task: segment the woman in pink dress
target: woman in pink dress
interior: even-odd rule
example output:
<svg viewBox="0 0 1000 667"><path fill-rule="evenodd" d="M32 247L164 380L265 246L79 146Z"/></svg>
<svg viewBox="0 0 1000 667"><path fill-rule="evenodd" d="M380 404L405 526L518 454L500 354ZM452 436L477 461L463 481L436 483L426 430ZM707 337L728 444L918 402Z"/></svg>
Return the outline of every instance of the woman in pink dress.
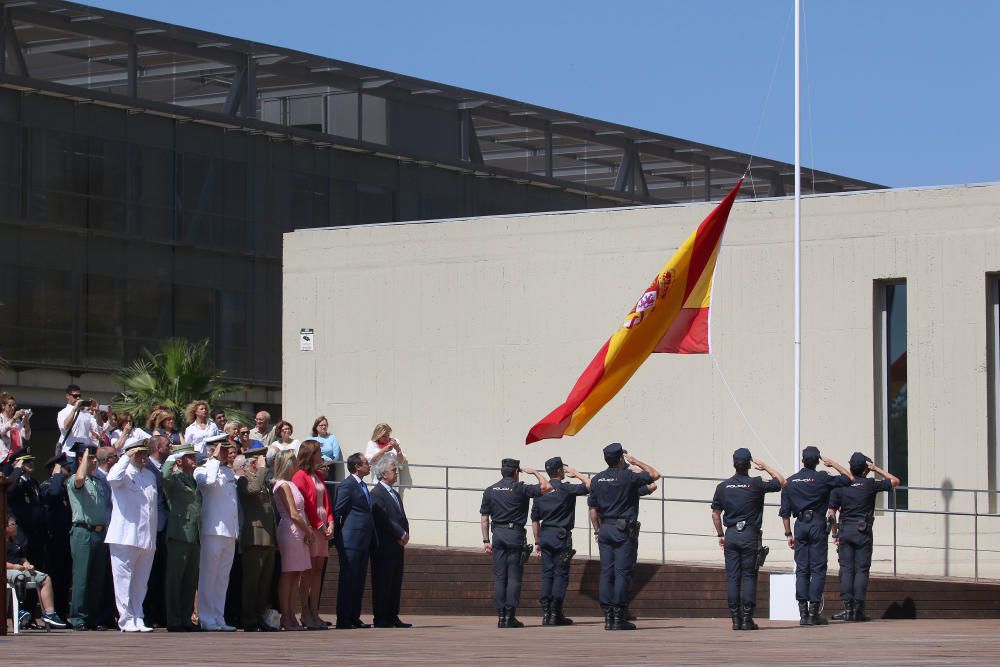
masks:
<svg viewBox="0 0 1000 667"><path fill-rule="evenodd" d="M323 570L329 551L328 541L333 531L333 515L331 501L325 487L325 478L319 469L323 464L319 441L309 439L300 444L297 457L298 468L291 480L303 496L305 517L312 528L312 542L311 549L312 567L310 571L303 573L300 585L300 600L303 608L301 618L302 624L308 629L326 629L327 625L318 615L319 595Z"/></svg>
<svg viewBox="0 0 1000 667"><path fill-rule="evenodd" d="M274 462L274 477L273 496L279 517L277 534L282 570L279 581L278 591L282 628L286 630L304 630L296 619L292 605L292 593L299 587L302 574L312 568L310 549L314 531L305 519L304 508L304 498L291 479L298 467L294 451L288 450L277 455Z"/></svg>

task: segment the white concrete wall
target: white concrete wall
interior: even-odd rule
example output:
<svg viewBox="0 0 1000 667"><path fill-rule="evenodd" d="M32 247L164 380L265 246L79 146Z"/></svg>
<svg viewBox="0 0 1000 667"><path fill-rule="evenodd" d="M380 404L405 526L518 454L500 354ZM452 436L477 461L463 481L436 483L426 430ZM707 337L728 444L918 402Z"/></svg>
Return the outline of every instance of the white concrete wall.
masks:
<svg viewBox="0 0 1000 667"><path fill-rule="evenodd" d="M739 201L733 210L716 274L713 309L713 354L736 398L731 398L711 356L653 355L618 396L577 436L524 447L527 429L563 400L578 376L664 263L712 207L707 204L544 214L293 232L284 236L283 411L302 435L318 413L327 416L346 453L363 449L375 422L389 421L412 463L494 466L506 455L536 466L556 453L580 469L601 469L600 447L615 440L668 474L721 478L731 473L731 450L743 445L788 473L792 471L792 205L789 200ZM803 441L844 463L855 450L874 453L873 280L905 277L908 287L908 332L910 485L938 486L949 480L956 488L987 488L986 272L1000 271L1000 185L813 196L803 201ZM973 520L953 516L946 535L943 517L899 516L898 570L907 573L972 575ZM665 507L667 559L720 561L706 503L670 503ZM442 492L412 490L408 506L417 543L444 543ZM451 526L450 544L477 545L479 492L453 492L447 514L470 523ZM667 482L666 497L708 500L715 482ZM790 561L774 510L765 524L775 563ZM979 546L1000 549L1000 518L979 520ZM497 474L451 472L450 484L482 489ZM940 494L911 492L911 508L944 509ZM660 530L660 504L643 504L643 529ZM443 472L413 469L414 484L443 485ZM298 328L316 329L315 351L299 352ZM980 572L1000 578L1000 558L981 553ZM641 557L661 558L659 537L642 537ZM891 544L891 520L886 515L875 528L878 544ZM879 547L874 569L891 570L892 548ZM972 509L972 497L956 493L950 509ZM737 409L737 401L763 442L757 442ZM585 549L589 534L579 529L576 549Z"/></svg>

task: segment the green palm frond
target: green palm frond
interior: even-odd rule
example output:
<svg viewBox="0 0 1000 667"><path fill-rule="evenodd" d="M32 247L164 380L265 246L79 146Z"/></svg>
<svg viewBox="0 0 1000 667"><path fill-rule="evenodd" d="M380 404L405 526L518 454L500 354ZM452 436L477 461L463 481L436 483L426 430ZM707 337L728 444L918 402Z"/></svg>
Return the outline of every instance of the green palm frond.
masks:
<svg viewBox="0 0 1000 667"><path fill-rule="evenodd" d="M181 428L182 411L193 400L204 400L214 407L223 403L227 395L244 390L243 386L225 383L224 372L213 368L209 362L208 339L193 344L183 339L169 339L162 342L158 352L143 349L143 358L135 361L115 376L123 389L114 402L115 410L131 412L139 423L146 418L154 405L162 404L170 407L178 416L178 424ZM224 406L226 410L227 418L247 421L247 415L235 408Z"/></svg>

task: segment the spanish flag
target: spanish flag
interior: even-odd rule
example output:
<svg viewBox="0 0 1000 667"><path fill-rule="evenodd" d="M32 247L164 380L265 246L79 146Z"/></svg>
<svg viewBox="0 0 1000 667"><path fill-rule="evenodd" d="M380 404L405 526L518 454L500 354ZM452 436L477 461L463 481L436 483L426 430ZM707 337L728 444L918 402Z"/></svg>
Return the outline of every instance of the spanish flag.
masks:
<svg viewBox="0 0 1000 667"><path fill-rule="evenodd" d="M705 354L710 352L709 326L712 280L723 233L733 204L742 183L742 178L727 196L705 219L698 228L680 247L640 298L619 329L603 346L577 381L565 402L531 428L526 439L526 445L541 440L577 434L588 422L627 382L651 353Z"/></svg>

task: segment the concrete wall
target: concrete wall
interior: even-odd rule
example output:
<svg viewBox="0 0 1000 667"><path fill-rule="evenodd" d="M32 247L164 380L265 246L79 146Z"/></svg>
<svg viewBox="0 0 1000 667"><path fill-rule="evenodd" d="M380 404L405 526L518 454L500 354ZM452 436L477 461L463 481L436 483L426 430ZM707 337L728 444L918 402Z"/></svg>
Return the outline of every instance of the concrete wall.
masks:
<svg viewBox="0 0 1000 667"><path fill-rule="evenodd" d="M616 440L666 474L718 478L731 474L731 451L741 446L792 473L792 204L788 199L737 202L720 252L713 302L713 356L654 355L578 437L523 446L528 428L563 400L578 376L664 263L712 207L706 204L544 214L304 231L284 235L283 412L303 435L317 414L326 414L346 453L363 449L375 422L388 421L412 463L493 466L506 455L536 466L556 454L585 471L601 469L600 447ZM907 279L908 330L910 485L982 489L988 487L986 273L1000 271L1000 185L813 196L803 200L803 371L802 438L843 463L855 449L875 456L873 283L882 279ZM898 572L972 576L975 529L981 548L1000 549L1000 519L908 515L898 516ZM642 537L641 557L719 561L707 504L715 481L667 481L666 496L700 502L643 503L643 528L659 531L662 519L671 535ZM445 501L440 490L408 491L417 543L443 544ZM478 491L451 493L446 511L451 520L450 544L478 545ZM878 520L875 570L892 571L891 516ZM764 524L775 562L790 558L774 511ZM480 489L499 475L451 470L449 484ZM940 492L910 492L913 509L944 510ZM412 469L415 485L443 485L443 471ZM980 573L1000 578L1000 558L980 551ZM315 350L299 352L299 328L315 328ZM973 495L954 493L951 511L973 511ZM577 550L590 543L587 532L578 529ZM981 493L975 501L982 512L988 499Z"/></svg>

